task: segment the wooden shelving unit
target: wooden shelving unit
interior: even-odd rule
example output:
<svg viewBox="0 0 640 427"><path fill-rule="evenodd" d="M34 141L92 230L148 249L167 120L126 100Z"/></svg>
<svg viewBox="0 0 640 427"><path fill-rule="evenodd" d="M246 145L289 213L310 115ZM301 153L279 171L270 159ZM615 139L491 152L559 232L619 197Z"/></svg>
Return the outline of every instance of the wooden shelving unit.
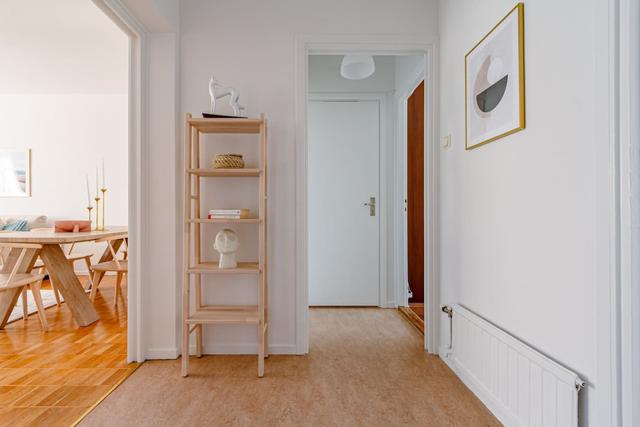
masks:
<svg viewBox="0 0 640 427"><path fill-rule="evenodd" d="M258 119L210 119L194 118L187 113L185 126L186 132L185 149L184 251L182 376L188 376L189 350L189 337L194 331L196 338L195 356L202 356L203 336L203 325L256 325L258 329L258 377L264 376L264 360L268 355L268 337L267 273L266 269L267 253L267 212L266 208L267 196L267 124L263 115ZM259 189L259 207L258 217L242 219L213 219L201 218L202 209L200 196L204 182L203 178L256 178ZM259 258L256 262L239 262L236 269L219 269L218 263L204 260L202 250L202 231L208 224L258 224ZM256 134L259 138L259 164L257 168L237 169L209 169L201 167L200 134ZM258 304L241 306L215 306L203 304L202 297L203 275L257 275ZM192 285L194 290L194 307L191 303Z"/></svg>

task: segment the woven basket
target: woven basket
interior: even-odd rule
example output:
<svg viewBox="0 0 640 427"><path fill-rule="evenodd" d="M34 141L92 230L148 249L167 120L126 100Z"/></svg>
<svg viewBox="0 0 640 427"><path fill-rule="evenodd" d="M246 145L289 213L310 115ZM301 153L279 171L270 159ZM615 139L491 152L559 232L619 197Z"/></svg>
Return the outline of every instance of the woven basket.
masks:
<svg viewBox="0 0 640 427"><path fill-rule="evenodd" d="M219 169L222 168L244 168L245 164L242 155L238 154L219 154L214 157L213 163L213 168Z"/></svg>

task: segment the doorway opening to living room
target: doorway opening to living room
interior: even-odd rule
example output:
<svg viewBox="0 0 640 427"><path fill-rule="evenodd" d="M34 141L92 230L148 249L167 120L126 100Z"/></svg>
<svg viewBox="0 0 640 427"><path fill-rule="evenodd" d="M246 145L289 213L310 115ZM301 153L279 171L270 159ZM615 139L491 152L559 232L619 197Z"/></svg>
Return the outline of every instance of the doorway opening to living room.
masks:
<svg viewBox="0 0 640 427"><path fill-rule="evenodd" d="M71 421L130 373L136 366L127 364L127 314L129 163L129 38L92 2L73 0L62 2L9 0L0 5L0 53L6 60L0 73L0 241L3 288L0 292L0 377L14 376L7 386L22 385L22 375L41 379L47 383L29 382L35 388L27 397L18 393L7 405L16 407L37 406L55 392ZM19 367L22 373L7 371Z"/></svg>

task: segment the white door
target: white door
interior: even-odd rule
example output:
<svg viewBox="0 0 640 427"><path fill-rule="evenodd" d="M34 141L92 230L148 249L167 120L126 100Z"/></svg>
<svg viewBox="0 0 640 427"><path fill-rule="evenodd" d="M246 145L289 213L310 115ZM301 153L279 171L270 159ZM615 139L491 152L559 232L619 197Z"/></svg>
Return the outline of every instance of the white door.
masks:
<svg viewBox="0 0 640 427"><path fill-rule="evenodd" d="M308 204L309 304L317 306L380 306L379 294L379 101L310 101L308 112ZM375 201L375 209L367 205L372 197Z"/></svg>

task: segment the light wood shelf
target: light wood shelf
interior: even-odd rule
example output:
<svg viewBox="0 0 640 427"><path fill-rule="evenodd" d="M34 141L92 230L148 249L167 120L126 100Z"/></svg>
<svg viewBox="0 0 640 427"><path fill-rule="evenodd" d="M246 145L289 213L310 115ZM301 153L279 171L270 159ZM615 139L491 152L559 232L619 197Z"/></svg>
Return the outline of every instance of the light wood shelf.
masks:
<svg viewBox="0 0 640 427"><path fill-rule="evenodd" d="M185 158L184 219L183 309L182 375L187 377L189 362L190 334L195 332L196 356L202 356L204 325L256 325L258 329L258 377L264 376L264 360L268 355L267 253L267 123L263 115L258 119L199 119L187 114L185 129ZM202 194L207 181L201 178L243 178L245 177L258 178L257 182L259 187L257 217L237 219L216 219L200 218ZM217 262L210 262L203 259L202 226L209 224L257 224L259 254L257 262L242 262L234 269L221 269ZM202 154L200 140L201 134L214 134L255 134L259 136L259 162L256 168L230 169L203 169L200 164ZM252 275L257 277L257 306L218 306L204 305L202 299L202 284L204 275L213 275L207 282L215 291L216 276ZM190 297L192 287L194 291L194 298Z"/></svg>
<svg viewBox="0 0 640 427"><path fill-rule="evenodd" d="M261 219L257 218L243 218L239 219L221 218L212 219L202 218L195 219L189 219L186 221L190 223L211 224L216 224L237 223L241 224L246 223L257 224L261 222Z"/></svg>
<svg viewBox="0 0 640 427"><path fill-rule="evenodd" d="M256 305L253 311L245 310L221 309L199 310L195 311L186 319L186 323L190 325L197 324L218 324L222 325L245 324L254 324L256 325L260 323L260 314L257 306Z"/></svg>
<svg viewBox="0 0 640 427"><path fill-rule="evenodd" d="M202 133L241 134L260 134L264 123L263 119L237 119L233 118L229 119L221 118L191 118L186 120L188 125Z"/></svg>
<svg viewBox="0 0 640 427"><path fill-rule="evenodd" d="M220 269L217 262L202 262L192 266L187 270L191 274L224 274L228 275L239 274L256 274L260 273L259 262L238 262L237 268L229 269Z"/></svg>
<svg viewBox="0 0 640 427"><path fill-rule="evenodd" d="M215 169L212 168L208 169L189 169L187 173L201 177L260 177L262 170L253 168L247 169Z"/></svg>

